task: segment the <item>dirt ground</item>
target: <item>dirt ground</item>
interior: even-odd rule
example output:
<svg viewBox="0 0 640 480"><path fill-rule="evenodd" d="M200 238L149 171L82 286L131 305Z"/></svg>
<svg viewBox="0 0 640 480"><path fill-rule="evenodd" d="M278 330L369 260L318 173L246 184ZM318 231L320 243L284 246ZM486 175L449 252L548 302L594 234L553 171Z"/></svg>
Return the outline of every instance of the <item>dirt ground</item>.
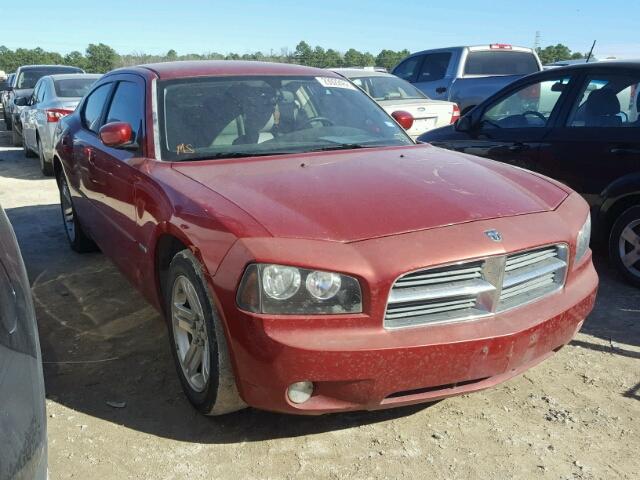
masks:
<svg viewBox="0 0 640 480"><path fill-rule="evenodd" d="M158 315L101 254L77 255L68 249L61 222L55 181L41 177L36 159L24 157L21 149L2 147L0 151L0 202L14 224L30 277L39 321L47 394L50 475L52 479L142 479L375 478L590 479L639 478L640 462L640 291L623 284L600 258L596 259L602 282L596 308L575 340L552 358L523 375L493 389L424 406L377 412L368 412L312 417L298 417L248 410L218 418L205 418L194 412L182 394L170 355L167 336ZM9 135L0 131L0 145L9 145Z"/></svg>

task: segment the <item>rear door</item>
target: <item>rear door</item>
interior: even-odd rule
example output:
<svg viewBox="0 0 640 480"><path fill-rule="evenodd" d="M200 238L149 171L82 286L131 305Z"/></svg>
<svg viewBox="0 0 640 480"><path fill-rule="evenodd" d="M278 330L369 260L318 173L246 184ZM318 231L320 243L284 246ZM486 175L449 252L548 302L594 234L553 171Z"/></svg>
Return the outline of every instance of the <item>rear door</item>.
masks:
<svg viewBox="0 0 640 480"><path fill-rule="evenodd" d="M454 51L439 51L422 55L422 60L414 81L416 87L426 94L429 98L439 100L447 100L449 88L451 84L453 76Z"/></svg>
<svg viewBox="0 0 640 480"><path fill-rule="evenodd" d="M26 107L21 115L23 140L27 148L34 150L35 146L36 117L38 106L42 103L44 86L44 82L40 79L35 86L33 93L30 100L30 105Z"/></svg>
<svg viewBox="0 0 640 480"><path fill-rule="evenodd" d="M540 161L547 174L565 183L583 195L593 206L597 206L606 190L621 188L624 177L640 173L640 74L638 70L627 72L595 69L582 77L577 94L565 108L559 126L548 136L548 147L543 150Z"/></svg>

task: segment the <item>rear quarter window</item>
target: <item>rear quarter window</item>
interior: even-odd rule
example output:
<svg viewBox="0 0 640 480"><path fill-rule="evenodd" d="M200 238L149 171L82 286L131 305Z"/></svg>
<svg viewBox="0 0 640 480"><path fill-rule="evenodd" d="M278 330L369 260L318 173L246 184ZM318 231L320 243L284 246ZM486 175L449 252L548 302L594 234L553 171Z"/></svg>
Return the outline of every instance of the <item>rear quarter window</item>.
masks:
<svg viewBox="0 0 640 480"><path fill-rule="evenodd" d="M540 71L539 66L534 54L529 52L520 52L493 50L491 51L472 51L468 53L464 70L464 75L525 75Z"/></svg>

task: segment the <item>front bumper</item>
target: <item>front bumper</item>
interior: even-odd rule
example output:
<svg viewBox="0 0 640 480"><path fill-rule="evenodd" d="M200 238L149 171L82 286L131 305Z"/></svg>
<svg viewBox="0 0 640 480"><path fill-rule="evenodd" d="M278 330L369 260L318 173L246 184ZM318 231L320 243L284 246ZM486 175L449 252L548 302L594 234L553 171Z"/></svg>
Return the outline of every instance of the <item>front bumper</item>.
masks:
<svg viewBox="0 0 640 480"><path fill-rule="evenodd" d="M358 246L330 247L324 253L320 244L311 249L283 245L282 251L262 250L259 243L250 246L252 253L234 247L214 277L209 277L224 319L239 392L248 405L261 409L300 414L317 414L354 410L370 410L432 401L489 387L514 376L542 361L573 338L594 305L598 279L590 257L577 266L571 265L564 288L538 301L508 311L472 321L389 330L383 329L382 322L389 288L398 274L429 264L425 258L436 259L434 263L446 263L454 252L465 251L465 241L478 245L475 229L480 233L491 227L497 227L504 235L506 245L490 244L478 256L498 253L497 249L510 251L548 243L565 242L575 251L571 232L577 232L586 214L584 202L574 197L568 199L558 211L462 225L364 242ZM311 254L319 269L332 263L341 266L339 270L367 278L369 288L363 291L364 313L355 315L293 317L254 314L238 310L233 299L238 279L227 272L242 271L248 257L260 261L273 261L285 253L293 264L303 266ZM304 403L292 404L285 394L289 385L300 381L313 381L315 386L313 397ZM415 245L430 245L431 249L417 250ZM526 246L519 236L528 238Z"/></svg>

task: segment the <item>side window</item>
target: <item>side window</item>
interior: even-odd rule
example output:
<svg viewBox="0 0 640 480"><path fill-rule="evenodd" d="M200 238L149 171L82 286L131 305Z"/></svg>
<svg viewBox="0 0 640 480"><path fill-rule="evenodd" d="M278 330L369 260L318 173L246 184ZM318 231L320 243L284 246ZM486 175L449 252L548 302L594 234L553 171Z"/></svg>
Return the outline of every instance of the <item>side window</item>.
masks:
<svg viewBox="0 0 640 480"><path fill-rule="evenodd" d="M132 141L138 140L142 126L144 107L144 91L142 87L135 83L127 81L120 81L117 86L111 102L105 123L118 122L126 122L131 126L132 132Z"/></svg>
<svg viewBox="0 0 640 480"><path fill-rule="evenodd" d="M35 86L31 99L31 104L34 105L40 102L40 94L42 87L42 83L40 82Z"/></svg>
<svg viewBox="0 0 640 480"><path fill-rule="evenodd" d="M82 114L82 120L84 127L96 133L97 133L101 125L102 114L106 100L111 90L112 84L108 83L97 88L90 94L85 103Z"/></svg>
<svg viewBox="0 0 640 480"><path fill-rule="evenodd" d="M486 110L481 120L482 129L501 128L539 128L547 126L549 119L564 91L566 91L570 81L570 77L547 80L527 85L497 102Z"/></svg>
<svg viewBox="0 0 640 480"><path fill-rule="evenodd" d="M597 128L610 127L640 127L640 75L592 75L587 78L569 117L567 125L571 127L593 127Z"/></svg>
<svg viewBox="0 0 640 480"><path fill-rule="evenodd" d="M423 58L419 56L415 56L407 59L401 63L394 69L393 74L405 80L410 82L414 81L415 74L420 61Z"/></svg>
<svg viewBox="0 0 640 480"><path fill-rule="evenodd" d="M416 82L428 82L440 80L445 77L452 55L450 52L442 52L438 53L428 54L424 56L424 60L417 79Z"/></svg>
<svg viewBox="0 0 640 480"><path fill-rule="evenodd" d="M46 92L47 82L43 81L39 83L39 85L38 90L36 95L36 99L37 103L40 103L44 101L46 96Z"/></svg>

